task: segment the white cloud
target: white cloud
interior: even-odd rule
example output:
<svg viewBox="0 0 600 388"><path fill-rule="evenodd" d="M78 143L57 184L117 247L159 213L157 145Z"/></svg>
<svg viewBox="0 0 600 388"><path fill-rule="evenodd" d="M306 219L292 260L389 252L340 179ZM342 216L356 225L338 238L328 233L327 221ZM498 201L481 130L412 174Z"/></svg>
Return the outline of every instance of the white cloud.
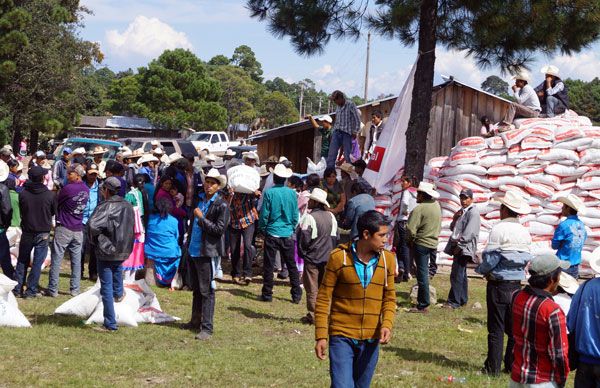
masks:
<svg viewBox="0 0 600 388"><path fill-rule="evenodd" d="M325 64L325 65L318 69L313 72L313 74L321 78L322 78L329 75L334 73L335 72L333 68L330 64Z"/></svg>
<svg viewBox="0 0 600 388"><path fill-rule="evenodd" d="M161 54L164 50L178 48L192 49L193 48L185 33L179 32L174 29L170 26L156 18L149 18L141 15L136 17L122 33L116 30L110 30L106 32L106 42L109 55L125 58L142 57L149 58L153 58Z"/></svg>
<svg viewBox="0 0 600 388"><path fill-rule="evenodd" d="M447 76L451 76L474 87L479 87L481 84L487 77L478 67L472 58L466 56L465 52L451 50L450 52L442 49L438 49L436 53L436 58L435 69L437 73Z"/></svg>
<svg viewBox="0 0 600 388"><path fill-rule="evenodd" d="M600 67L600 58L596 52L592 50L580 53L573 56L567 56L565 55L556 57L548 60L548 63L553 64L559 68L562 78L567 79L565 78L580 79L586 81L590 81L599 75L598 70Z"/></svg>
<svg viewBox="0 0 600 388"><path fill-rule="evenodd" d="M378 74L373 77L369 77L369 85L368 96L369 100L374 99L383 94L384 95L391 94L398 95L401 90L412 67L412 64L392 72L385 72ZM361 97L364 93L360 93Z"/></svg>

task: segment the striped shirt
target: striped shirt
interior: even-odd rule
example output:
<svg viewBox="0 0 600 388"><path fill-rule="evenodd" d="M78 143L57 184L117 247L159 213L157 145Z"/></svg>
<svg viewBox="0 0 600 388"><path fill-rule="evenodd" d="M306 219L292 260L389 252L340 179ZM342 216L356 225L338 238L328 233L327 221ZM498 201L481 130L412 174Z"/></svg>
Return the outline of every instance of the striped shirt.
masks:
<svg viewBox="0 0 600 388"><path fill-rule="evenodd" d="M512 365L511 377L514 382L525 384L538 384L548 382L555 382L561 387L566 381L569 373L568 350L568 341L566 329L566 320L564 314L548 292L528 286L523 290L518 292L514 298L512 307L514 348L514 361Z"/></svg>
<svg viewBox="0 0 600 388"><path fill-rule="evenodd" d="M256 207L256 199L254 194L249 194L235 193L232 199L230 208L231 214L231 227L238 230L245 229L257 221L259 216Z"/></svg>
<svg viewBox="0 0 600 388"><path fill-rule="evenodd" d="M335 117L335 121L333 125L332 131L338 130L345 133L352 134L359 132L361 122L359 114L355 104L351 100L346 99L344 105L337 107Z"/></svg>

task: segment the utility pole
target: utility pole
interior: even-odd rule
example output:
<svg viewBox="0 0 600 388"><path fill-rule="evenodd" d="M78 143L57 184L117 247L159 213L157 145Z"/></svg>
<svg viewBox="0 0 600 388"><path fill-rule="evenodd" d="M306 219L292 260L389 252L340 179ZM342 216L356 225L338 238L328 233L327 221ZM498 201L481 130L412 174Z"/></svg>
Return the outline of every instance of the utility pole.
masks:
<svg viewBox="0 0 600 388"><path fill-rule="evenodd" d="M321 96L319 96L318 114L320 115L321 114L322 100Z"/></svg>
<svg viewBox="0 0 600 388"><path fill-rule="evenodd" d="M302 121L304 117L303 114L303 106L304 90L304 86L305 88L304 82L301 81L300 83L301 91L300 89L299 104L299 121Z"/></svg>
<svg viewBox="0 0 600 388"><path fill-rule="evenodd" d="M364 93L364 103L367 103L368 99L368 86L369 78L368 80L369 74L369 68L370 52L371 34L369 31L368 36L367 45L366 66L365 76Z"/></svg>

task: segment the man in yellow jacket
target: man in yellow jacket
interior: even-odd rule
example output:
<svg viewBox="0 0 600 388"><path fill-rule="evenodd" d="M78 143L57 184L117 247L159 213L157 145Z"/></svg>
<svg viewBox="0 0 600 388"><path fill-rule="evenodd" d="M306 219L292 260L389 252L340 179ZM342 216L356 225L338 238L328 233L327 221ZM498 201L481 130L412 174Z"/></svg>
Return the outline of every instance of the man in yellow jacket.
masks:
<svg viewBox="0 0 600 388"><path fill-rule="evenodd" d="M318 358L323 361L328 340L329 344L330 373L333 387L369 387L378 360L379 344L386 344L390 341L396 306L396 297L394 285L395 256L384 248L389 230L389 220L375 210L365 212L358 220L359 237L354 242L342 245L333 251L326 267L326 271L318 293L315 311L315 332L316 342L315 351Z"/></svg>

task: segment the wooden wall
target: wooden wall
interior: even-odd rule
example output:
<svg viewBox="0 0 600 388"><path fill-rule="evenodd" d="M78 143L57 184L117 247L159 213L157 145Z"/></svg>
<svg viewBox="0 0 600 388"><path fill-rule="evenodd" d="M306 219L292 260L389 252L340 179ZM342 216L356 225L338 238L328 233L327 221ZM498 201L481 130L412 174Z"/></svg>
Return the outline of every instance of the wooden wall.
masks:
<svg viewBox="0 0 600 388"><path fill-rule="evenodd" d="M503 118L509 103L500 99L462 85L454 83L450 84L434 92L431 111L430 128L428 135L428 143L426 160L438 156L444 156L449 154L452 147L460 140L466 137L479 135L481 126L480 117L487 115L491 122L498 122Z"/></svg>
<svg viewBox="0 0 600 388"><path fill-rule="evenodd" d="M308 129L287 135L265 139L260 139L256 141L258 154L261 162L273 154L278 157L283 156L287 157L293 164L293 171L302 173L306 172L307 165L308 163L306 157L309 157L315 161L315 146L316 140L315 131L312 126ZM319 152L320 154L320 139L318 139Z"/></svg>

